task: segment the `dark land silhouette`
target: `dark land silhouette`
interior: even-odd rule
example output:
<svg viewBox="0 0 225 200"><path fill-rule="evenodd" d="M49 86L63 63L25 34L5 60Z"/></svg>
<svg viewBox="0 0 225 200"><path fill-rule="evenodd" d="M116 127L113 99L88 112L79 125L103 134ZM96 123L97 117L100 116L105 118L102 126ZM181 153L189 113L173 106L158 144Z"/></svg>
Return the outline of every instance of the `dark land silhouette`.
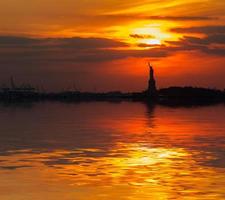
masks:
<svg viewBox="0 0 225 200"><path fill-rule="evenodd" d="M25 85L17 86L12 77L10 80L10 87L3 86L0 91L0 102L11 103L24 102L47 101L77 102L84 101L140 101L151 104L161 104L170 106L185 105L203 105L219 103L225 103L225 90L221 90L188 86L184 87L172 87L164 88L157 90L156 80L154 74L154 69L149 63L149 79L147 89L143 91L139 92L132 92L126 93L118 91L97 93L95 92L66 91L60 92L40 92L35 88L29 85Z"/></svg>

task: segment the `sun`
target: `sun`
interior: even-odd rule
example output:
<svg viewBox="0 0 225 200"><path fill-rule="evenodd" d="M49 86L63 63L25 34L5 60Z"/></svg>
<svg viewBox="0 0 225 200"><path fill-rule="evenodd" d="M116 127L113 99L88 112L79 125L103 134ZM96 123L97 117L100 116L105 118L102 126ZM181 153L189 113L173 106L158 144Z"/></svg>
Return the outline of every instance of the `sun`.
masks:
<svg viewBox="0 0 225 200"><path fill-rule="evenodd" d="M134 28L132 29L131 34L131 35L135 36L134 40L133 41L137 44L142 44L146 45L146 48L149 44L149 48L152 44L152 46L157 45L163 45L167 40L171 40L172 37L174 40L174 35L168 32L167 27L165 24L149 24L147 25L142 26L144 27Z"/></svg>
<svg viewBox="0 0 225 200"><path fill-rule="evenodd" d="M150 45L161 45L162 44L160 39L155 39L157 38L153 39L143 39L139 41L140 43Z"/></svg>

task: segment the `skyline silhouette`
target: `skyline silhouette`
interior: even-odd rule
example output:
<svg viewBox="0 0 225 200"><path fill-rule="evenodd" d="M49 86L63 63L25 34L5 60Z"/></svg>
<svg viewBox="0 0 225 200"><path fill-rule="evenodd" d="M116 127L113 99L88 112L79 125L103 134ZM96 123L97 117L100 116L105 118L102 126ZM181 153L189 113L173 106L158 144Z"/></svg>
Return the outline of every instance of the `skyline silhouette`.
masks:
<svg viewBox="0 0 225 200"><path fill-rule="evenodd" d="M176 86L158 89L157 88L157 83L154 72L153 66L148 63L149 73L149 79L147 83L147 89L137 92L123 92L119 91L97 92L94 91L84 92L77 90L72 90L56 92L48 92L40 91L28 84L24 84L19 86L15 83L13 77L10 78L11 87L3 86L0 91L0 101L4 102L37 101L61 101L68 102L91 101L140 101L148 103L157 103L167 105L201 105L214 104L218 103L225 102L225 90L219 90L206 88L192 87L189 86L183 87Z"/></svg>

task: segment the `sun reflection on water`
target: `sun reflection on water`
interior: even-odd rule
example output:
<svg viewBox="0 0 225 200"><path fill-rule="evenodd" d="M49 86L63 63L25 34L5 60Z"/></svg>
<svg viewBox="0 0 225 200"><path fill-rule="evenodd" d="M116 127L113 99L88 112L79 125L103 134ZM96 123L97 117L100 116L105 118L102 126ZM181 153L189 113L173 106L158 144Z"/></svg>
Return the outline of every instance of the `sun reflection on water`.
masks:
<svg viewBox="0 0 225 200"><path fill-rule="evenodd" d="M225 184L225 177L223 169L215 169L205 166L201 166L193 158L193 153L181 148L152 148L145 145L135 144L127 144L119 143L107 153L99 149L79 149L72 151L56 151L51 153L31 154L28 152L17 152L7 163L7 165L17 163L19 171L27 170L22 175L29 178L33 172L39 175L39 181L49 183L50 179L52 184L62 184L75 189L79 188L85 191L95 187L96 197L91 199L105 199L113 197L126 196L126 199L138 200L143 198L164 199L178 199L183 195L187 195L191 197L186 199L191 199L199 197L203 195L207 196L207 199L212 199L216 197L220 199L219 192L225 194L220 186ZM217 188L212 190L210 186L218 184ZM85 194L81 192L79 198L84 199ZM120 190L124 191L120 195ZM204 194L199 191L205 191ZM19 177L18 173L15 177Z"/></svg>
<svg viewBox="0 0 225 200"><path fill-rule="evenodd" d="M69 106L64 112L78 113L77 116L83 116L79 112L83 114L84 118L69 118L64 121L54 118L53 123L46 123L49 129L43 130L48 134L36 137L36 142L32 137L29 141L29 145L23 142L26 135L17 135L18 138L10 138L8 134L0 138L5 141L0 156L0 198L6 200L22 199L31 200L39 200L48 195L48 200L134 200L151 199L155 200L180 199L188 199L206 200L225 199L224 187L225 183L224 148L224 128L221 124L224 120L216 118L221 108L213 114L212 109L194 110L180 110L148 107L145 113L145 107L129 104L122 105L123 109L118 105L101 105L93 115L91 108L87 108L84 115L84 107L78 112L76 106L74 111ZM57 132L60 126L50 127L50 124L58 124L63 123L62 131ZM197 119L201 112L204 119ZM54 113L54 117L61 116Z"/></svg>

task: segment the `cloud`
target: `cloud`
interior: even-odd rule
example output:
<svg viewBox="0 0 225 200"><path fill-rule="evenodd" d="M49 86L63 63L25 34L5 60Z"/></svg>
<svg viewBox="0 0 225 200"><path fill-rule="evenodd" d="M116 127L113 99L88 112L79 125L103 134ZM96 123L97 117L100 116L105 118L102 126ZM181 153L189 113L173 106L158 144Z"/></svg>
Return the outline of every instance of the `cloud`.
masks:
<svg viewBox="0 0 225 200"><path fill-rule="evenodd" d="M0 62L2 64L7 64L14 63L15 65L19 64L38 63L43 63L62 62L66 63L83 62L101 62L122 59L130 57L163 57L167 56L167 52L159 48L157 49L148 49L138 50L123 48L130 46L126 43L111 39L103 38L78 38L80 37L72 38L46 38L42 39L13 37L9 37L5 40L5 36L0 37L0 38L0 51L1 55Z"/></svg>
<svg viewBox="0 0 225 200"><path fill-rule="evenodd" d="M137 45L139 46L138 47L146 48L151 47L163 47L163 45L155 44L151 44L141 43Z"/></svg>
<svg viewBox="0 0 225 200"><path fill-rule="evenodd" d="M209 20L213 20L217 19L215 17L199 16L150 16L148 17L147 18L147 19L158 20L174 21L194 21Z"/></svg>
<svg viewBox="0 0 225 200"><path fill-rule="evenodd" d="M170 21L202 21L213 20L218 19L214 17L204 16L175 16L167 15L169 16L154 15L150 15L132 14L107 14L105 15L98 15L97 17L109 20L113 20L132 21L135 19L140 20L153 20Z"/></svg>
<svg viewBox="0 0 225 200"><path fill-rule="evenodd" d="M48 39L51 41L55 42L58 46L65 47L77 48L86 49L90 49L109 48L126 47L129 45L125 43L115 40L103 38L87 38L73 37L75 38L71 38L53 39Z"/></svg>
<svg viewBox="0 0 225 200"><path fill-rule="evenodd" d="M178 41L167 41L167 45L158 45L138 44L139 47L143 47L143 49L130 49L127 43L105 38L81 38L77 37L73 38L33 38L0 36L0 51L1 55L0 62L1 66L8 65L26 65L35 63L40 65L56 63L76 63L103 62L123 59L131 57L142 58L163 58L180 51L198 51L213 55L224 55L224 51L223 47L217 48L209 45L220 44L225 44L224 40L225 36L221 34L213 34L215 35L210 35L204 38L192 37L186 36ZM132 37L139 38L149 37L151 36L139 35L132 35ZM152 48L145 48L150 47Z"/></svg>
<svg viewBox="0 0 225 200"><path fill-rule="evenodd" d="M185 36L178 41L167 41L167 43L172 47L166 47L167 50L172 51L198 51L209 54L210 55L215 55L220 56L225 55L225 35L221 34L212 34L214 35L209 35L203 38ZM215 45L219 45L219 47L217 46Z"/></svg>
<svg viewBox="0 0 225 200"><path fill-rule="evenodd" d="M214 35L210 35L204 40L206 40L210 43L223 44L225 44L225 34L212 34Z"/></svg>
<svg viewBox="0 0 225 200"><path fill-rule="evenodd" d="M31 38L22 37L12 36L0 36L0 47L3 46L23 46L23 47L25 46L36 45L40 43L41 41L41 39Z"/></svg>
<svg viewBox="0 0 225 200"><path fill-rule="evenodd" d="M225 56L225 48L206 48L202 50L203 52L211 55L221 56Z"/></svg>
<svg viewBox="0 0 225 200"><path fill-rule="evenodd" d="M178 41L168 41L168 43L175 45L177 44L178 46L180 43L191 44L202 45L219 44L225 44L225 34L213 34L202 38L189 36L185 36Z"/></svg>
<svg viewBox="0 0 225 200"><path fill-rule="evenodd" d="M155 38L155 37L151 35L139 34L132 34L128 35L132 38L139 39L144 39Z"/></svg>
<svg viewBox="0 0 225 200"><path fill-rule="evenodd" d="M79 37L67 38L43 38L45 39L33 38L4 36L0 36L0 47L10 45L8 46L26 47L24 46L31 47L36 47L40 46L44 48L49 47L59 47L63 48L68 47L78 49L89 49L108 48L125 47L129 45L125 43L115 40L104 38L83 38Z"/></svg>
<svg viewBox="0 0 225 200"><path fill-rule="evenodd" d="M193 27L179 28L175 28L171 29L172 32L181 33L194 33L211 34L225 34L225 26L223 25L219 26L199 26Z"/></svg>

